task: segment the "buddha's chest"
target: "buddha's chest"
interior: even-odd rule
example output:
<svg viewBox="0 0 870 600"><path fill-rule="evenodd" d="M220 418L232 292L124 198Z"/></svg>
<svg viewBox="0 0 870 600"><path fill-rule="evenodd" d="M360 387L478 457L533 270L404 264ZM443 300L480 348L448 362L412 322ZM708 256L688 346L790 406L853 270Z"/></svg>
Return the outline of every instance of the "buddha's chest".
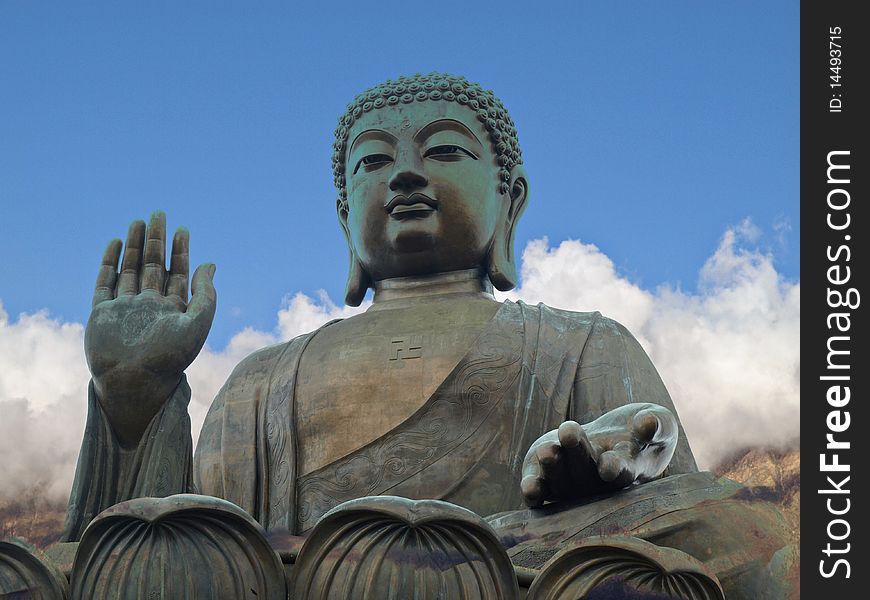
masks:
<svg viewBox="0 0 870 600"><path fill-rule="evenodd" d="M345 455L392 430L419 409L444 381L467 352L491 318L498 305L490 303L457 307L448 304L366 313L325 328L311 342L301 358L296 387L296 432L299 439L300 474L304 475Z"/></svg>

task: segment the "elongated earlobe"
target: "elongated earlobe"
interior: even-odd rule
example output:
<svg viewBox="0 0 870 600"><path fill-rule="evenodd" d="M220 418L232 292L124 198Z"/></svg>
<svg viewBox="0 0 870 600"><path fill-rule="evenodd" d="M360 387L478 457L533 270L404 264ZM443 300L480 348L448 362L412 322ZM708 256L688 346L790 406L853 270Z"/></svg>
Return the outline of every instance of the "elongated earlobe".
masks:
<svg viewBox="0 0 870 600"><path fill-rule="evenodd" d="M355 254L352 250L349 254L350 263L348 276L345 291L345 304L352 306L359 306L364 298L367 291L371 284L370 279L357 258Z"/></svg>
<svg viewBox="0 0 870 600"><path fill-rule="evenodd" d="M487 270L489 278L495 288L501 291L508 291L516 287L518 278L512 250L513 234L505 232L497 232L488 256Z"/></svg>
<svg viewBox="0 0 870 600"><path fill-rule="evenodd" d="M348 206L343 200L339 199L336 206L340 225L345 236L349 252L349 270L345 290L345 304L352 306L359 306L364 298L369 287L373 287L369 276L358 259L354 251L352 241L347 223L348 215Z"/></svg>
<svg viewBox="0 0 870 600"><path fill-rule="evenodd" d="M518 280L516 264L514 254L514 244L515 226L525 208L528 196L528 185L521 167L517 166L512 174L514 181L510 189L509 205L502 223L496 231L487 259L486 267L490 280L495 288L501 291L508 291L516 287Z"/></svg>

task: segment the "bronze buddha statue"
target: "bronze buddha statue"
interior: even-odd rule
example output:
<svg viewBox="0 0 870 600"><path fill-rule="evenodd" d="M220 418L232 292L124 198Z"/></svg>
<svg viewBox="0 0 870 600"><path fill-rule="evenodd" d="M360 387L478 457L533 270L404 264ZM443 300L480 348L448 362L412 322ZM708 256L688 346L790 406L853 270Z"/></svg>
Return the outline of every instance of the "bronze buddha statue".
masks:
<svg viewBox="0 0 870 600"><path fill-rule="evenodd" d="M202 429L194 459L186 409L191 393L183 374L203 345L215 311L214 265L202 265L192 277L192 296L188 299L188 233L181 228L174 236L168 271L165 267L165 218L161 212L130 227L122 259L120 239L109 243L99 274L85 342L92 377L87 428L69 506L66 539L76 541L96 514L123 500L191 492L232 501L268 531L307 536L323 516L348 501L376 495L447 501L487 518L520 569L523 545L557 549L590 533L625 533L683 550L704 563L701 536L704 502L726 502L740 494L699 473L670 396L643 349L624 327L598 313L580 313L493 299L493 287L507 291L518 283L513 247L514 229L528 203L530 190L513 122L494 94L458 76L434 74L398 78L359 94L338 122L333 158L338 217L351 255L345 302L358 306L369 288L375 291L368 311L257 352L238 365L214 401ZM727 593L748 598L731 571L760 557L728 558L709 550ZM693 524L683 529L671 513L683 509ZM668 527L650 527L650 523L667 515ZM622 524L620 531L604 528L606 519ZM774 533L765 548L779 549ZM745 535L725 547L739 549Z"/></svg>

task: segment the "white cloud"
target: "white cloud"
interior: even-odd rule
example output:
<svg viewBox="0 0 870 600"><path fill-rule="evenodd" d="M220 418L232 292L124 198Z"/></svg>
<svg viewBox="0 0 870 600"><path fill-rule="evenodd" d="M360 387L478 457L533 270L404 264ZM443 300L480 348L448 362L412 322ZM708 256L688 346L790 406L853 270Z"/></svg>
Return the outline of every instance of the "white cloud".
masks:
<svg viewBox="0 0 870 600"><path fill-rule="evenodd" d="M302 293L297 293L291 297L285 297L282 308L278 314L278 329L282 338L286 340L311 331L323 324L333 319L350 317L366 310L370 303L365 301L360 307L338 306L333 303L324 290L318 290L316 301Z"/></svg>
<svg viewBox="0 0 870 600"><path fill-rule="evenodd" d="M758 241L759 230L748 220L725 232L720 244L701 269L697 294L666 287L647 291L619 274L610 259L593 245L569 239L552 248L546 239L531 241L523 253L520 288L506 296L573 310L598 310L626 325L646 348L670 390L700 463L709 467L735 447L763 444L785 444L799 433L799 347L800 283L787 281L776 271L772 256L747 246ZM0 303L0 457L0 502L39 485L51 499L65 498L69 491L84 424L88 375L83 353L83 325L59 322L42 310L10 320ZM193 392L190 410L195 438L209 405L235 365L250 352L311 330L330 319L347 317L366 309L337 306L322 290L313 298L301 293L284 298L273 332L243 329L220 351L206 347L187 372Z"/></svg>
<svg viewBox="0 0 870 600"><path fill-rule="evenodd" d="M21 315L12 323L0 302L0 462L0 503L35 488L53 499L68 496L84 426L89 375L83 352L83 325L76 323L63 323L50 317L45 311Z"/></svg>
<svg viewBox="0 0 870 600"><path fill-rule="evenodd" d="M551 306L570 310L585 311L601 310L621 322L632 331L636 331L649 320L655 305L652 295L618 275L611 260L594 245L571 240L563 242L554 248L549 247L548 239L530 241L522 255L521 277L522 287L500 296L532 303L542 302Z"/></svg>

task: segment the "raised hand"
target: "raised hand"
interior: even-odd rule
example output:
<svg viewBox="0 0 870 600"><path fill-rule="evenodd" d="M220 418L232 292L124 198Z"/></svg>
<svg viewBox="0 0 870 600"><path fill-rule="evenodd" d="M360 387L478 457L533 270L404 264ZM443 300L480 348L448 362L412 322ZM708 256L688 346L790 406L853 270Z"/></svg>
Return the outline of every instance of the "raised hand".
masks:
<svg viewBox="0 0 870 600"><path fill-rule="evenodd" d="M169 270L165 267L166 218L163 212L154 212L147 227L142 220L131 223L119 271L122 246L120 239L112 240L105 251L94 291L92 310L85 333L85 351L98 399L121 443L126 446L135 445L151 420L178 385L184 371L196 357L205 342L215 313L216 295L212 282L215 269L213 264L200 264L192 278L191 297L188 303L189 233L180 227L173 238Z"/></svg>
<svg viewBox="0 0 870 600"><path fill-rule="evenodd" d="M569 501L620 489L637 482L649 481L661 475L673 456L678 436L677 420L667 408L647 403L622 406L583 426L574 421L566 421L557 429L543 435L531 445L523 464L521 490L528 507L539 507L547 501Z"/></svg>

